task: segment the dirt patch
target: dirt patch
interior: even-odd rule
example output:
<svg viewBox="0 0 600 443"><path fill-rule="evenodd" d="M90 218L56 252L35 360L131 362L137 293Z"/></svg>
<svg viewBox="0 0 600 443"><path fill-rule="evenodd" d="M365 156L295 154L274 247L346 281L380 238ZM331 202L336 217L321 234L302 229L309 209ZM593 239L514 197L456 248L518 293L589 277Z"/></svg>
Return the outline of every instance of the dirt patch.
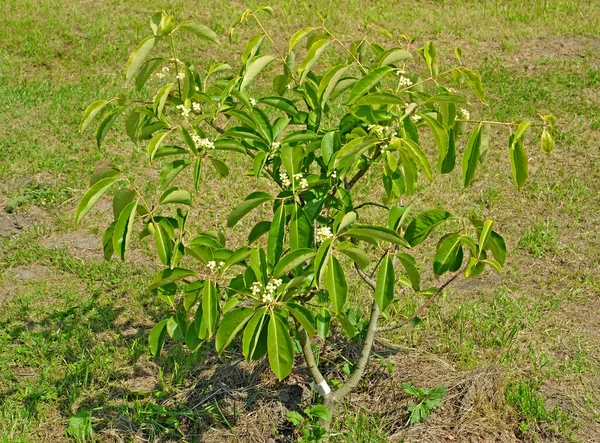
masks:
<svg viewBox="0 0 600 443"><path fill-rule="evenodd" d="M7 272L9 276L16 280L25 281L32 281L41 280L46 278L55 272L52 268L43 265L35 264L24 266L19 266L12 268Z"/></svg>
<svg viewBox="0 0 600 443"><path fill-rule="evenodd" d="M81 231L76 231L72 232L65 232L56 234L41 240L42 245L51 249L65 249L75 257L88 262L101 262L103 259L103 254L101 240L99 236L94 235Z"/></svg>

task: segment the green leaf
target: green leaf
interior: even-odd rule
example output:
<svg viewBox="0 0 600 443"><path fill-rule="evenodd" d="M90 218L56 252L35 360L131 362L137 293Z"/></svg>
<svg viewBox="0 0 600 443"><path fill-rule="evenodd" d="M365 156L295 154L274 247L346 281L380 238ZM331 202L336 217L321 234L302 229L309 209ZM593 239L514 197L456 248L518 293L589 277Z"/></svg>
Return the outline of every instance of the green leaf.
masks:
<svg viewBox="0 0 600 443"><path fill-rule="evenodd" d="M363 269L369 265L370 261L369 255L365 251L359 247L348 241L343 241L336 246L335 250L345 255L359 265Z"/></svg>
<svg viewBox="0 0 600 443"><path fill-rule="evenodd" d="M289 51L292 51L295 46L299 43L299 41L310 33L317 28L312 27L308 27L299 30L294 33L294 34L291 38L289 44Z"/></svg>
<svg viewBox="0 0 600 443"><path fill-rule="evenodd" d="M118 256L124 261L125 259L125 252L130 242L133 225L136 215L137 201L132 201L122 210L115 226L113 236L113 247Z"/></svg>
<svg viewBox="0 0 600 443"><path fill-rule="evenodd" d="M253 60L248 66L244 75L240 86L240 90L242 90L251 83L258 74L268 65L275 60L275 56L267 55L255 57Z"/></svg>
<svg viewBox="0 0 600 443"><path fill-rule="evenodd" d="M443 237L438 245L434 258L433 268L435 275L441 275L448 271L454 264L459 250L462 244L460 235L455 234Z"/></svg>
<svg viewBox="0 0 600 443"><path fill-rule="evenodd" d="M256 224L252 229L248 236L248 243L251 244L257 240L263 235L269 231L271 226L271 221L261 221Z"/></svg>
<svg viewBox="0 0 600 443"><path fill-rule="evenodd" d="M259 103L265 104L274 107L283 111L287 114L294 116L298 114L298 110L294 103L290 100L283 97L275 96L269 96L267 97L263 97L258 100L258 104Z"/></svg>
<svg viewBox="0 0 600 443"><path fill-rule="evenodd" d="M425 211L412 220L407 227L403 238L413 247L423 242L436 227L444 221L451 217L450 213L444 210L439 210L435 209L433 210Z"/></svg>
<svg viewBox="0 0 600 443"><path fill-rule="evenodd" d="M326 72L323 76L319 85L318 94L321 99L321 104L322 108L324 108L330 97L333 92L340 81L342 77L345 73L352 65L344 64L334 66L326 71ZM351 79L353 85L356 80ZM349 87L350 85L346 86Z"/></svg>
<svg viewBox="0 0 600 443"><path fill-rule="evenodd" d="M268 315L266 315L267 307L263 307L255 311L252 317L247 323L243 333L242 348L243 353L247 361L257 360L263 357L267 351L267 329L264 322L268 321Z"/></svg>
<svg viewBox="0 0 600 443"><path fill-rule="evenodd" d="M325 280L326 288L329 293L329 298L335 313L338 314L343 312L343 307L346 301L347 291L347 285L344 272L342 267L338 260L332 255L330 255L325 271Z"/></svg>
<svg viewBox="0 0 600 443"><path fill-rule="evenodd" d="M330 324L331 320L331 316L329 310L323 307L319 312L315 318L316 323L317 327L317 333L320 338L326 339L329 333Z"/></svg>
<svg viewBox="0 0 600 443"><path fill-rule="evenodd" d="M223 272L233 265L240 263L244 261L249 257L252 250L248 247L242 247L231 254L222 267Z"/></svg>
<svg viewBox="0 0 600 443"><path fill-rule="evenodd" d="M530 121L524 120L526 121L521 122L518 127L514 135L515 139L522 139L525 133L530 126L531 126L532 122Z"/></svg>
<svg viewBox="0 0 600 443"><path fill-rule="evenodd" d="M522 189L528 178L528 158L523 145L523 141L521 139L517 139L511 135L510 140L509 155L513 178L518 189Z"/></svg>
<svg viewBox="0 0 600 443"><path fill-rule="evenodd" d="M209 41L218 45L220 45L217 34L206 26L196 22L192 21L185 21L178 25L176 29L183 30L194 34L199 37Z"/></svg>
<svg viewBox="0 0 600 443"><path fill-rule="evenodd" d="M161 352L166 337L167 331L166 327L169 319L165 319L156 324L151 330L149 334L148 339L149 344L151 353L155 358L158 358Z"/></svg>
<svg viewBox="0 0 600 443"><path fill-rule="evenodd" d="M114 252L113 244L112 240L113 238L114 230L116 223L116 219L107 227L103 235L102 243L103 247L104 258L107 262L110 260Z"/></svg>
<svg viewBox="0 0 600 443"><path fill-rule="evenodd" d="M394 295L395 277L392 259L388 253L384 258L379 267L377 278L376 287L374 295L377 304L382 312L393 301Z"/></svg>
<svg viewBox="0 0 600 443"><path fill-rule="evenodd" d="M295 205L289 225L289 244L291 249L294 250L311 247L312 227L311 223L302 207Z"/></svg>
<svg viewBox="0 0 600 443"><path fill-rule="evenodd" d="M347 105L353 105L363 96L379 83L383 78L391 72L393 72L392 68L388 66L383 66L373 70L367 75L358 80L351 89Z"/></svg>
<svg viewBox="0 0 600 443"><path fill-rule="evenodd" d="M274 264L278 262L283 251L283 242L284 238L286 217L285 212L285 205L281 204L277 210L272 221L267 242L267 255L269 263Z"/></svg>
<svg viewBox="0 0 600 443"><path fill-rule="evenodd" d="M479 243L481 250L478 258L481 258L481 251L483 251L485 247L485 246L489 239L491 234L493 225L493 221L491 220L486 220L482 226L479 238Z"/></svg>
<svg viewBox="0 0 600 443"><path fill-rule="evenodd" d="M234 227L241 218L242 218L252 210L260 205L265 202L274 199L270 194L263 192L254 192L246 197L246 199L232 210L228 217L227 222L227 226L230 228Z"/></svg>
<svg viewBox="0 0 600 443"><path fill-rule="evenodd" d="M97 146L100 147L104 138L124 109L124 106L120 106L108 112L108 113L99 125L97 129L96 136Z"/></svg>
<svg viewBox="0 0 600 443"><path fill-rule="evenodd" d="M220 354L226 349L236 336L244 327L254 313L253 309L245 307L240 307L242 308L235 309L229 312L224 316L219 325L215 338L215 345L217 353Z"/></svg>
<svg viewBox="0 0 600 443"><path fill-rule="evenodd" d="M90 442L94 440L92 431L91 418L91 412L83 410L81 410L69 418L68 422L68 426L66 430L67 435L73 438L79 442L86 442L90 437Z"/></svg>
<svg viewBox="0 0 600 443"><path fill-rule="evenodd" d="M154 36L149 36L142 40L134 50L130 56L127 63L126 68L126 80L130 80L135 74L143 63L146 58L155 45L160 39L160 37Z"/></svg>
<svg viewBox="0 0 600 443"><path fill-rule="evenodd" d="M195 272L187 269L179 268L172 269L166 269L158 273L153 279L151 283L148 288L149 291L166 285L173 282L190 277L197 276Z"/></svg>
<svg viewBox="0 0 600 443"><path fill-rule="evenodd" d="M331 40L328 38L321 38L314 42L309 49L306 54L305 58L298 68L298 72L300 75L299 83L302 84L310 71L312 67L327 48L331 44Z"/></svg>
<svg viewBox="0 0 600 443"><path fill-rule="evenodd" d="M99 200L108 190L113 185L121 179L116 175L104 178L95 183L89 188L81 199L75 211L75 224L76 226L83 218L95 205Z"/></svg>
<svg viewBox="0 0 600 443"><path fill-rule="evenodd" d="M317 253L312 249L305 248L303 249L298 249L290 252L282 257L277 263L273 271L273 277L276 278L280 277L286 274L298 266L314 257Z"/></svg>
<svg viewBox="0 0 600 443"><path fill-rule="evenodd" d="M324 268L325 262L327 260L332 243L334 239L331 238L324 241L319 247L316 254L314 262L314 270L315 286L319 287Z"/></svg>
<svg viewBox="0 0 600 443"><path fill-rule="evenodd" d="M554 139L553 138L549 132L544 128L542 131L541 138L541 148L544 153L549 155L553 150L555 145Z"/></svg>
<svg viewBox="0 0 600 443"><path fill-rule="evenodd" d="M380 67L381 66L386 66L397 63L397 62L409 60L413 59L412 54L408 51L401 49L393 49L381 53L378 57Z"/></svg>
<svg viewBox="0 0 600 443"><path fill-rule="evenodd" d="M441 172L443 162L448 154L449 150L449 136L446 130L437 120L430 116L426 114L422 114L421 116L433 134L434 140L439 152L438 163L438 168Z"/></svg>
<svg viewBox="0 0 600 443"><path fill-rule="evenodd" d="M485 91L484 91L481 78L479 74L469 69L461 67L460 72L467 83L472 90L482 103L486 103L485 98Z"/></svg>
<svg viewBox="0 0 600 443"><path fill-rule="evenodd" d="M410 282L410 286L414 291L419 291L420 285L420 274L417 268L416 262L413 256L409 254L404 253L400 253L395 255L400 261L404 268L409 278Z"/></svg>
<svg viewBox="0 0 600 443"><path fill-rule="evenodd" d="M475 129L471 135L462 158L462 170L463 186L466 187L472 183L474 179L475 173L480 156L481 136L481 123Z"/></svg>
<svg viewBox="0 0 600 443"><path fill-rule="evenodd" d="M315 320L309 310L303 306L295 302L291 301L283 303L285 306L292 315L298 322L311 338L315 333Z"/></svg>
<svg viewBox="0 0 600 443"><path fill-rule="evenodd" d="M395 231L384 227L371 225L362 225L356 224L343 234L356 239L366 241L370 243L376 244L376 240L379 240L399 245L405 247L410 247L411 245Z"/></svg>
<svg viewBox="0 0 600 443"><path fill-rule="evenodd" d="M84 112L81 123L80 122L79 133L81 134L87 127L98 113L100 113L109 102L105 100L97 100L89 105Z"/></svg>
<svg viewBox="0 0 600 443"><path fill-rule="evenodd" d="M274 313L270 319L268 327L268 356L270 365L273 372L280 381L287 377L291 371L294 360L294 351L287 323L278 313Z"/></svg>
<svg viewBox="0 0 600 443"><path fill-rule="evenodd" d="M183 204L191 207L192 200L192 196L188 191L181 189L177 187L173 187L165 191L161 196L159 200L159 205L166 204Z"/></svg>
<svg viewBox="0 0 600 443"><path fill-rule="evenodd" d="M141 90L151 76L157 68L165 62L165 58L153 58L146 61L140 68L135 80L135 85L138 91Z"/></svg>
<svg viewBox="0 0 600 443"><path fill-rule="evenodd" d="M330 421L331 419L331 415L329 411L325 405L314 405L310 410L310 414L312 417L316 417L326 421Z"/></svg>
<svg viewBox="0 0 600 443"><path fill-rule="evenodd" d="M173 240L167 229L163 225L162 223L153 221L148 224L148 229L154 238L158 254L161 261L165 266L169 266L171 263Z"/></svg>
<svg viewBox="0 0 600 443"><path fill-rule="evenodd" d="M229 169L225 163L220 160L216 158L212 157L208 157L220 177L227 177L229 173Z"/></svg>
<svg viewBox="0 0 600 443"><path fill-rule="evenodd" d="M428 158L419 145L410 139L406 138L407 139L400 139L402 143L407 149L408 154L415 162L420 169L426 176L431 182L433 179L433 172Z"/></svg>
<svg viewBox="0 0 600 443"><path fill-rule="evenodd" d="M147 147L147 154L150 161L153 160L157 152L161 146L165 138L171 131L163 131L158 133L154 136L150 142Z"/></svg>
<svg viewBox="0 0 600 443"><path fill-rule="evenodd" d="M212 337L216 329L219 313L219 303L218 292L213 281L207 280L204 286L202 300L203 321L206 326L208 334L208 338Z"/></svg>
<svg viewBox="0 0 600 443"><path fill-rule="evenodd" d="M188 166L190 165L190 162L185 160L179 159L165 165L162 170L159 177L159 186L164 189L175 179L176 176Z"/></svg>
<svg viewBox="0 0 600 443"><path fill-rule="evenodd" d="M343 146L338 152L335 161L335 165L336 167L343 161L347 159L353 159L367 150L381 142L380 140L374 137L358 137Z"/></svg>
<svg viewBox="0 0 600 443"><path fill-rule="evenodd" d="M282 144L303 143L312 141L318 137L313 131L307 130L297 131L288 133L281 141Z"/></svg>
<svg viewBox="0 0 600 443"><path fill-rule="evenodd" d="M403 98L393 93L385 92L375 92L365 96L358 100L356 104L357 106L366 105L370 106L377 105L399 105L403 106L407 101Z"/></svg>

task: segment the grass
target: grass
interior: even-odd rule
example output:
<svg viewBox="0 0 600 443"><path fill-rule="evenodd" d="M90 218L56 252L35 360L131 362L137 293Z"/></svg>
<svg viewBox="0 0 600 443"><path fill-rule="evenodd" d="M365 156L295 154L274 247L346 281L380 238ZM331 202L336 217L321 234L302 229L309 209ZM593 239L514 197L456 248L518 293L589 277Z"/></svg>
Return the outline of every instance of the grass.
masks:
<svg viewBox="0 0 600 443"><path fill-rule="evenodd" d="M96 149L92 134L77 135L80 117L88 102L123 91L123 66L132 47L146 34L148 16L157 9L166 9L181 19L199 19L222 33L242 6L236 3L208 1L199 6L183 0L119 2L53 2L46 0L7 0L0 4L0 203L0 288L0 442L61 441L71 418L77 412L90 410L94 438L115 429L125 436L176 440L206 432L206 423L225 431L254 406L255 398L231 408L218 399L194 409L177 395L193 387L198 366L209 353L207 348L192 356L173 345L159 362L149 361L145 343L148 330L168 308L143 290L154 266L142 241L132 263L99 262L100 230L106 223L107 211L95 211L83 229L73 232L72 211L96 165L120 164L133 174L148 172L142 153L119 136L109 135L106 148ZM464 371L498 363L508 383L505 396L516 417L518 435L525 440L552 438L562 441L590 441L600 437L598 385L600 341L594 320L600 312L597 297L600 292L598 215L600 178L598 150L600 59L599 54L600 4L580 0L506 1L345 2L343 8L331 1L320 0L311 4L299 1L273 2L277 15L264 23L280 45L298 28L320 24L319 14L344 42L360 35L366 23L416 38L416 45L434 39L440 54L452 55L455 44L463 47L465 63L481 70L491 106L477 110L487 117L505 120L550 111L558 115L560 128L555 154L545 158L532 138L527 145L531 163L531 181L520 194L510 187L505 146L496 144L479 174L483 178L463 193L455 176L446 177L435 187L423 190L423 206L443 205L456 214L492 217L507 239L510 253L507 269L501 278L487 275L480 280L456 286L425 318L423 326L386 337L398 344L428 352ZM199 223L222 229L223 214L245 195L247 182L217 182L204 197L205 209ZM386 421L363 410L353 410L335 427L341 441L386 441ZM235 63L234 55L255 30L244 26L237 37L219 53L194 40L179 42L180 48L202 64L222 59ZM232 164L232 174L240 173L245 165ZM456 190L458 197L449 202L447 190Z"/></svg>

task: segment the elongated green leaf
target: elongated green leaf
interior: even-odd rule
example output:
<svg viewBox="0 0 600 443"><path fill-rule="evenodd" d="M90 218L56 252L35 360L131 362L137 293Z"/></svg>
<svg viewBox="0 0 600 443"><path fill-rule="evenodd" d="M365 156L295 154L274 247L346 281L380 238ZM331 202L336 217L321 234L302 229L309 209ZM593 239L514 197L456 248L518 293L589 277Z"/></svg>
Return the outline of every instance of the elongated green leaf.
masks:
<svg viewBox="0 0 600 443"><path fill-rule="evenodd" d="M176 281L197 275L194 271L186 269L180 268L175 268L173 269L166 269L158 273L153 279L151 283L148 288L149 291Z"/></svg>
<svg viewBox="0 0 600 443"><path fill-rule="evenodd" d="M153 107L155 115L159 118L161 118L164 107L167 100L169 96L170 92L174 86L174 83L168 83L161 88L157 93L154 102Z"/></svg>
<svg viewBox="0 0 600 443"><path fill-rule="evenodd" d="M275 96L270 96L266 97L263 97L258 100L258 103L263 103L281 110L290 115L293 116L297 115L299 111L294 103L290 100L283 97Z"/></svg>
<svg viewBox="0 0 600 443"><path fill-rule="evenodd" d="M367 75L358 80L351 89L347 104L351 105L355 103L363 96L374 87L388 74L394 70L388 66L383 66L373 70Z"/></svg>
<svg viewBox="0 0 600 443"><path fill-rule="evenodd" d="M405 253L401 253L396 255L398 259L399 259L405 270L409 278L410 282L410 286L413 290L418 291L420 287L420 274L417 268L416 262L413 256Z"/></svg>
<svg viewBox="0 0 600 443"><path fill-rule="evenodd" d="M393 301L394 295L395 277L393 265L393 261L388 253L384 258L379 267L377 278L376 287L374 295L377 304L382 312Z"/></svg>
<svg viewBox="0 0 600 443"><path fill-rule="evenodd" d="M329 293L329 298L334 310L336 314L343 312L343 308L346 301L347 291L347 285L343 269L338 260L332 255L329 256L325 271L325 281L326 287Z"/></svg>
<svg viewBox="0 0 600 443"><path fill-rule="evenodd" d="M492 232L493 222L492 220L486 220L483 225L481 229L479 239L479 243L481 250L478 258L481 258L481 253L485 248L486 244L490 238L491 232Z"/></svg>
<svg viewBox="0 0 600 443"><path fill-rule="evenodd" d="M355 225L343 234L356 239L366 241L370 243L376 244L376 241L379 240L399 245L405 247L411 247L410 242L401 237L398 233L390 229L380 226L355 224Z"/></svg>
<svg viewBox="0 0 600 443"><path fill-rule="evenodd" d="M247 361L256 360L262 358L267 351L267 330L266 323L269 317L266 313L267 307L262 307L256 311L252 317L247 323L243 333L242 348L243 353Z"/></svg>
<svg viewBox="0 0 600 443"><path fill-rule="evenodd" d="M118 176L110 176L96 182L88 189L80 201L75 212L75 224L76 226L83 218L95 205L99 200L108 190L113 185L120 180Z"/></svg>
<svg viewBox="0 0 600 443"><path fill-rule="evenodd" d="M138 91L141 90L151 76L157 68L165 62L165 58L152 58L143 63L143 64L139 70L135 80L135 85Z"/></svg>
<svg viewBox="0 0 600 443"><path fill-rule="evenodd" d="M270 319L268 327L268 355L270 366L274 374L281 380L288 376L292 368L294 360L294 351L287 322L279 314L274 313Z"/></svg>
<svg viewBox="0 0 600 443"><path fill-rule="evenodd" d="M309 49L303 61L298 68L298 72L300 75L299 83L302 84L313 66L331 43L331 40L328 38L321 38L313 43Z"/></svg>
<svg viewBox="0 0 600 443"><path fill-rule="evenodd" d="M253 117L258 127L270 145L273 140L273 130L269 119L263 111L257 107L253 107L251 111Z"/></svg>
<svg viewBox="0 0 600 443"><path fill-rule="evenodd" d="M146 58L155 45L160 39L160 37L154 36L149 36L142 40L134 50L130 56L127 63L126 68L126 80L130 80L135 74L143 63Z"/></svg>
<svg viewBox="0 0 600 443"><path fill-rule="evenodd" d="M317 327L317 333L322 339L326 339L329 334L330 323L331 321L331 316L329 310L323 307L319 312L315 318L316 323Z"/></svg>
<svg viewBox="0 0 600 443"><path fill-rule="evenodd" d="M244 261L249 257L252 250L248 247L242 247L231 254L222 267L222 271L226 270L230 267L236 264L240 263Z"/></svg>
<svg viewBox="0 0 600 443"><path fill-rule="evenodd" d="M248 236L248 243L250 244L254 242L259 239L259 238L270 230L271 222L269 221L261 221L254 226Z"/></svg>
<svg viewBox="0 0 600 443"><path fill-rule="evenodd" d="M399 105L403 106L407 101L403 98L395 94L387 92L374 92L363 97L358 100L357 105L367 105L371 106L376 105Z"/></svg>
<svg viewBox="0 0 600 443"><path fill-rule="evenodd" d="M310 247L312 239L312 228L311 223L302 207L295 205L289 225L289 240L290 248L293 250Z"/></svg>
<svg viewBox="0 0 600 443"><path fill-rule="evenodd" d="M236 336L244 327L254 313L254 309L243 307L236 309L229 312L224 316L219 325L215 338L215 345L217 353L221 354L226 349Z"/></svg>
<svg viewBox="0 0 600 443"><path fill-rule="evenodd" d="M154 238L158 254L161 261L165 266L169 266L171 264L171 260L173 247L173 240L170 234L169 230L164 227L163 223L157 222L152 222L148 224L148 229Z"/></svg>
<svg viewBox="0 0 600 443"><path fill-rule="evenodd" d="M166 336L167 331L166 327L169 319L165 319L156 324L151 330L149 334L148 339L150 350L152 355L156 358L159 356L163 347Z"/></svg>
<svg viewBox="0 0 600 443"><path fill-rule="evenodd" d="M423 242L436 227L444 221L451 217L450 213L444 210L439 210L435 209L433 210L425 211L412 220L407 227L403 238L413 247Z"/></svg>
<svg viewBox="0 0 600 443"><path fill-rule="evenodd" d="M293 36L291 38L289 44L289 51L292 51L295 46L299 43L299 41L317 28L311 27L306 27L295 32Z"/></svg>
<svg viewBox="0 0 600 443"><path fill-rule="evenodd" d="M331 68L324 74L322 79L320 83L318 93L321 99L321 104L322 108L324 108L335 89L345 73L352 65L343 64L342 65L338 65ZM352 83L347 85L344 90L351 86L356 81L353 79L351 79Z"/></svg>
<svg viewBox="0 0 600 443"><path fill-rule="evenodd" d="M184 190L177 187L173 187L165 191L161 196L159 200L159 204L183 204L191 207L192 197L189 191Z"/></svg>
<svg viewBox="0 0 600 443"><path fill-rule="evenodd" d="M391 49L391 50L384 52L378 57L379 65L382 66L387 66L396 63L400 61L404 61L413 59L412 54L408 51L401 49Z"/></svg>
<svg viewBox="0 0 600 443"><path fill-rule="evenodd" d="M298 249L290 252L282 257L276 265L273 271L273 277L276 278L280 277L284 275L303 263L315 257L316 253L313 249L306 248L302 249Z"/></svg>
<svg viewBox="0 0 600 443"><path fill-rule="evenodd" d="M267 242L267 255L269 263L273 264L278 263L279 260L283 251L283 242L284 238L286 217L285 212L285 205L282 204L277 210L272 221Z"/></svg>
<svg viewBox="0 0 600 443"><path fill-rule="evenodd" d="M345 255L359 265L363 269L367 267L370 263L370 259L368 255L364 250L359 247L348 241L343 241L336 246L335 250Z"/></svg>
<svg viewBox="0 0 600 443"><path fill-rule="evenodd" d="M528 178L528 158L524 148L522 139L517 139L511 135L510 140L509 155L513 178L518 189L522 189Z"/></svg>
<svg viewBox="0 0 600 443"><path fill-rule="evenodd" d="M291 302L285 302L284 305L307 333L311 338L315 333L315 320L311 312L305 307L295 302L289 301Z"/></svg>
<svg viewBox="0 0 600 443"><path fill-rule="evenodd" d="M229 169L225 163L218 159L210 156L208 158L219 175L221 177L227 177L229 173Z"/></svg>
<svg viewBox="0 0 600 443"><path fill-rule="evenodd" d="M175 179L176 176L188 166L190 165L190 162L185 160L179 159L165 165L162 170L159 177L159 186L164 189Z"/></svg>
<svg viewBox="0 0 600 443"><path fill-rule="evenodd" d="M268 65L275 60L275 57L269 55L257 56L250 64L249 64L243 77L241 82L240 89L243 89L250 84L259 73Z"/></svg>
<svg viewBox="0 0 600 443"><path fill-rule="evenodd" d="M315 283L317 287L320 287L321 278L325 269L326 261L329 255L329 251L333 240L332 238L324 241L319 247L316 254L314 262L314 269Z"/></svg>
<svg viewBox="0 0 600 443"><path fill-rule="evenodd" d="M208 338L212 337L216 329L219 312L219 305L218 292L213 281L207 280L204 286L202 300L203 321L207 329L208 334Z"/></svg>
<svg viewBox="0 0 600 443"><path fill-rule="evenodd" d="M175 29L183 30L194 34L199 37L209 41L218 45L220 45L217 34L206 26L196 22L192 21L184 21Z"/></svg>
<svg viewBox="0 0 600 443"><path fill-rule="evenodd" d="M79 133L81 134L87 127L98 113L100 113L109 102L105 100L97 100L89 105L84 112L81 123L80 122Z"/></svg>
<svg viewBox="0 0 600 443"><path fill-rule="evenodd" d="M163 131L158 133L154 136L150 142L147 147L147 152L149 160L152 161L154 158L157 152L161 146L165 138L171 131Z"/></svg>
<svg viewBox="0 0 600 443"><path fill-rule="evenodd" d="M434 118L426 114L422 114L422 117L430 129L433 135L435 143L437 147L439 152L438 161L438 168L441 172L441 166L445 159L448 154L449 148L449 138L448 133L444 127Z"/></svg>
<svg viewBox="0 0 600 443"><path fill-rule="evenodd" d="M471 89L479 99L482 103L486 103L485 98L485 92L483 88L481 77L478 73L469 69L461 67L460 71L462 75Z"/></svg>
<svg viewBox="0 0 600 443"><path fill-rule="evenodd" d="M481 123L475 129L471 135L462 158L462 168L463 186L467 187L473 182L480 155L481 137Z"/></svg>
<svg viewBox="0 0 600 443"><path fill-rule="evenodd" d="M461 235L453 234L442 239L439 244L434 258L433 267L434 273L437 275L441 275L450 270L456 259L458 251L461 246Z"/></svg>
<svg viewBox="0 0 600 443"><path fill-rule="evenodd" d="M125 252L130 242L131 235L136 213L137 201L132 201L122 210L116 223L113 235L113 247L118 256L124 261L125 259Z"/></svg>
<svg viewBox="0 0 600 443"><path fill-rule="evenodd" d="M124 106L119 106L106 114L106 115L99 125L96 132L96 138L98 148L102 145L102 142L105 137L114 124L116 120L120 115L124 109Z"/></svg>
<svg viewBox="0 0 600 443"><path fill-rule="evenodd" d="M430 162L426 155L418 144L411 140L412 139L401 139L402 144L407 148L408 155L413 159L418 166L421 171L425 174L427 178L431 181L433 180L433 173Z"/></svg>
<svg viewBox="0 0 600 443"><path fill-rule="evenodd" d="M377 144L380 143L380 140L374 137L359 137L342 146L342 147L338 152L335 162L336 167L343 161L347 160L351 160Z"/></svg>
<svg viewBox="0 0 600 443"><path fill-rule="evenodd" d="M251 211L253 209L257 207L261 204L274 198L270 194L263 192L254 192L246 197L244 201L234 208L228 217L227 221L227 225L231 228L236 225L238 221Z"/></svg>
<svg viewBox="0 0 600 443"><path fill-rule="evenodd" d="M288 133L281 141L282 144L300 143L309 142L317 138L317 134L312 131L308 130L297 131Z"/></svg>
<svg viewBox="0 0 600 443"><path fill-rule="evenodd" d="M552 135L548 132L546 128L544 128L541 135L541 148L544 153L549 155L553 150L555 145L554 139L553 139Z"/></svg>

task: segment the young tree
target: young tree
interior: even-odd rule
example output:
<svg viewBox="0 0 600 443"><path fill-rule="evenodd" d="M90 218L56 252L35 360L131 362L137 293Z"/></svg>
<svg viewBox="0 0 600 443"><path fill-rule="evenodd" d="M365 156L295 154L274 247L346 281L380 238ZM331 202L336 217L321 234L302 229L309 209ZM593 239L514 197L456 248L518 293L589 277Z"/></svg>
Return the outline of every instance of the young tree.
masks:
<svg viewBox="0 0 600 443"><path fill-rule="evenodd" d="M80 130L84 130L97 115L104 114L96 132L98 146L118 118L125 115L125 131L135 144L146 146L149 161L161 166L158 195L145 196L132 179L114 168L97 171L76 210L77 224L109 189L118 187L113 198L114 220L102 237L107 260L114 254L124 260L135 226L141 226L140 237L151 236L164 269L153 278L148 289L169 302L173 312L149 332L151 354L159 356L167 334L193 351L204 341L213 339L218 353L222 353L241 335L241 350L248 361L267 357L273 372L281 381L291 372L295 358L294 338L298 340L306 366L329 412L358 384L364 374L376 335L417 321L431 303L458 277L474 278L490 267L499 273L506 258L505 242L489 221L474 220L440 237L432 263L435 275L451 274L438 288L423 290L414 250L453 215L439 208L418 212L412 207L397 204L403 196L415 193L419 181L432 182L440 174L450 174L458 164L465 187L472 183L488 148L492 124L509 130L509 159L515 185L520 189L527 181L528 161L523 142L531 121L504 123L471 119L464 91L471 91L480 101L486 102L479 74L461 64L461 51L457 47L455 66L440 69L432 42L416 52L426 64L426 75L405 71L415 56L408 43L385 48L364 37L346 48L325 26L301 29L293 35L286 49L277 48L260 21L260 14L273 12L264 4L255 10L246 9L231 28L253 19L261 30L247 42L237 74L226 62L206 67L183 62L175 51L175 39L185 32L218 45L218 36L206 26L189 20L176 26L173 17L161 11L151 18L152 34L141 41L127 61L126 76L138 92L92 103L85 111ZM199 228L186 209L203 205L195 196L205 183L200 179L208 169L225 178L231 153L248 159L251 167L247 174L271 183L274 192L253 191L230 212L226 223L231 229L252 210L268 203L273 215L252 227L245 245L229 250L223 233ZM362 350L351 375L335 391L330 388L314 357L313 336L326 337L332 323L350 338L361 336ZM349 298L360 294L348 289L348 272L355 272L373 292L368 322L363 330L349 318ZM403 296L406 289L424 295L424 303L410 315L383 326L379 325L380 313ZM269 95L251 97L248 91L255 79L277 63L280 67ZM381 184L382 201L357 201L356 187L368 176ZM554 143L550 133L555 118L547 114L540 125L542 149L549 154ZM341 49L343 61L330 67L323 64L323 54L333 48ZM382 210L381 225L363 216L368 206ZM424 131L432 135L436 160L421 141ZM168 56L149 56L160 44L172 53ZM307 50L299 64L294 58L305 39ZM151 97L149 79L156 91L152 99L137 100L140 94ZM264 53L268 42L276 55Z"/></svg>

